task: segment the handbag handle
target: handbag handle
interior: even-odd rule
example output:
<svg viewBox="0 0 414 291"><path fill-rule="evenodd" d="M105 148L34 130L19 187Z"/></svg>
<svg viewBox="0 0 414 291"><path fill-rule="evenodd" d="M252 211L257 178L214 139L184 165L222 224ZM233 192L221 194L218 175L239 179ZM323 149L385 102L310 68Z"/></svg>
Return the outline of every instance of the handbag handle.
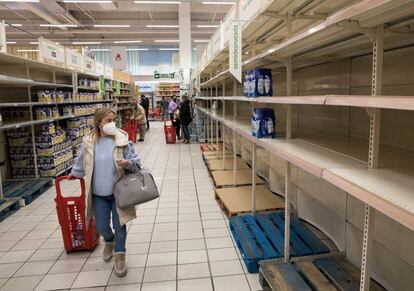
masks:
<svg viewBox="0 0 414 291"><path fill-rule="evenodd" d="M138 175L140 180L141 180L141 190L143 191L147 191L148 189L148 188L145 182L145 178L141 171L140 167L137 172ZM124 176L122 180L123 180L123 184L126 188L128 185L128 180L126 179L126 175L124 170Z"/></svg>

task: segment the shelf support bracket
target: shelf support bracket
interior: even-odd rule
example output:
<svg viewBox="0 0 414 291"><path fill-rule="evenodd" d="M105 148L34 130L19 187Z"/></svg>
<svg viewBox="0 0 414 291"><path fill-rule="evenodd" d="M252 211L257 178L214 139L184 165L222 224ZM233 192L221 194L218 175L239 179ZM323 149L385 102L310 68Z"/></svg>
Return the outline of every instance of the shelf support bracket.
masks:
<svg viewBox="0 0 414 291"><path fill-rule="evenodd" d="M225 106L226 104L224 99L222 102L223 109L222 110L223 114L222 131L222 137L223 143L222 141L223 146L222 157L222 164L223 170L225 169L226 149L226 136L225 119ZM224 87L223 90L224 92Z"/></svg>
<svg viewBox="0 0 414 291"><path fill-rule="evenodd" d="M373 239L375 223L375 209L369 206L370 205L365 205L364 229L363 238L362 258L361 267L361 272L360 291L370 291L370 280L371 266L373 243L374 239Z"/></svg>
<svg viewBox="0 0 414 291"><path fill-rule="evenodd" d="M212 116L210 118L210 123L211 137L210 142L212 146L214 143L214 122ZM213 100L211 100L211 112L213 112Z"/></svg>
<svg viewBox="0 0 414 291"><path fill-rule="evenodd" d="M256 154L257 148L256 143L252 142L252 215L255 216L256 214Z"/></svg>
<svg viewBox="0 0 414 291"><path fill-rule="evenodd" d="M236 185L236 179L237 167L237 163L235 163L237 156L237 152L236 137L236 133L233 127L233 183L235 187ZM234 110L233 115L233 119L234 123L236 121L237 113L237 102L233 102Z"/></svg>
<svg viewBox="0 0 414 291"><path fill-rule="evenodd" d="M290 217L291 211L290 207L291 191L291 166L290 162L286 161L285 182L285 225L284 230L285 234L284 247L284 260L285 262L289 262L290 254Z"/></svg>
<svg viewBox="0 0 414 291"><path fill-rule="evenodd" d="M285 67L286 65L287 83L287 96L292 96L293 91L292 70L292 58L290 57L284 61ZM291 104L287 104L286 131L286 138L291 140L292 136L292 106Z"/></svg>

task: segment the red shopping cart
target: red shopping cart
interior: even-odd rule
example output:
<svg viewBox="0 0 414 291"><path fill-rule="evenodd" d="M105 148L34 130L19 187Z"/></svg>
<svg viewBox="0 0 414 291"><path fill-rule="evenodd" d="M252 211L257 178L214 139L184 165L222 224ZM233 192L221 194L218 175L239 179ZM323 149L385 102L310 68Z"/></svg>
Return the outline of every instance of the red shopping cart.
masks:
<svg viewBox="0 0 414 291"><path fill-rule="evenodd" d="M175 144L176 142L176 130L172 123L172 120L170 119L166 119L168 120L164 120L164 130L166 142L168 144Z"/></svg>
<svg viewBox="0 0 414 291"><path fill-rule="evenodd" d="M138 123L136 120L130 120L127 125L124 129L128 134L128 138L130 142L136 143L137 139L137 135Z"/></svg>
<svg viewBox="0 0 414 291"><path fill-rule="evenodd" d="M81 186L81 195L76 197L64 197L62 196L60 184L62 180L68 180L69 176L62 176L55 179L56 197L55 199L59 223L61 227L62 235L64 242L64 246L67 253L87 250L92 251L98 243L99 235L95 228L95 222L93 218L89 221L88 229L86 227L86 217L85 186L85 182L83 178L79 179Z"/></svg>

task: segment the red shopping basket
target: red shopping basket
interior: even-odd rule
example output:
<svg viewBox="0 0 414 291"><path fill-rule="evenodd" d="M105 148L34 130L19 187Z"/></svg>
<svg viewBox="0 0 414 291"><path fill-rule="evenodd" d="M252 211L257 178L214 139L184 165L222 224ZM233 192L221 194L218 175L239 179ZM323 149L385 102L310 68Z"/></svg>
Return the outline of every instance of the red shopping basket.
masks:
<svg viewBox="0 0 414 291"><path fill-rule="evenodd" d="M166 142L168 144L175 144L176 142L176 130L172 123L171 119L166 119L168 120L164 120L164 130Z"/></svg>
<svg viewBox="0 0 414 291"><path fill-rule="evenodd" d="M136 143L137 139L137 134L138 122L134 120L130 120L128 124L124 129L128 134L128 138L130 142Z"/></svg>
<svg viewBox="0 0 414 291"><path fill-rule="evenodd" d="M92 217L87 230L86 225L86 217L85 186L85 182L83 178L79 179L81 186L81 195L77 197L63 197L61 192L60 183L63 180L68 180L69 176L62 176L55 179L56 197L55 199L59 223L61 227L62 234L64 242L64 246L67 253L87 250L92 251L98 243L99 235L95 229L95 222Z"/></svg>

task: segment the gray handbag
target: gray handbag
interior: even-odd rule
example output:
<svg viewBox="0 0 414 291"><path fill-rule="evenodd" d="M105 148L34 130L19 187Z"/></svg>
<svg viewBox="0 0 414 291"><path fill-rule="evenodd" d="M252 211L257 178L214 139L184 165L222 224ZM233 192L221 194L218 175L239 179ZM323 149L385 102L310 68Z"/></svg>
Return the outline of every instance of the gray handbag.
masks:
<svg viewBox="0 0 414 291"><path fill-rule="evenodd" d="M147 171L141 169L134 173L128 173L120 180L116 184L114 190L114 194L116 203L118 207L122 209L127 207L141 204L155 199L159 197L159 192L157 186L151 173Z"/></svg>

